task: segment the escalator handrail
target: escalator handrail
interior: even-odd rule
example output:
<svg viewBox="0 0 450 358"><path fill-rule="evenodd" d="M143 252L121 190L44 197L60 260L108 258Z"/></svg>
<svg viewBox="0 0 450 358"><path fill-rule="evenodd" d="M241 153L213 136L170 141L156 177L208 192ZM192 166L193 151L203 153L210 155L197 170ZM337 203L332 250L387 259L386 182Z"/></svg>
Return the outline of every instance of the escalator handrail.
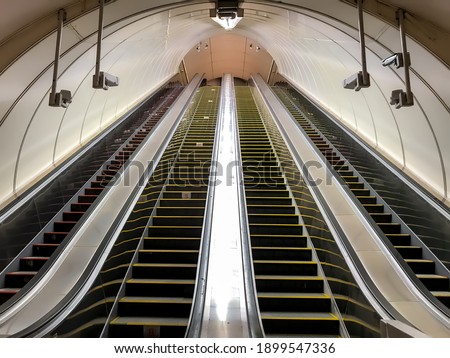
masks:
<svg viewBox="0 0 450 358"><path fill-rule="evenodd" d="M216 120L215 133L210 173L208 180L207 199L205 205L205 211L201 236L199 256L197 266L196 280L191 310L188 323L188 327L185 336L187 338L199 338L202 330L203 316L205 305L206 292L210 253L211 241L211 234L213 215L213 211L215 195L215 185L217 178L217 168L214 166L218 163L219 149L219 145L221 129L221 121ZM218 118L221 110L221 101L219 105ZM223 87L222 86L220 97L222 98Z"/></svg>
<svg viewBox="0 0 450 358"><path fill-rule="evenodd" d="M245 294L250 337L253 338L260 338L265 336L258 301L251 245L250 232L247 209L242 160L240 141L239 128L236 123L235 140L236 152L236 166L238 173L237 181L238 185L239 214L240 218L241 242L242 258L244 278ZM234 85L233 87L233 98L235 98ZM236 110L234 114L237 123Z"/></svg>
<svg viewBox="0 0 450 358"><path fill-rule="evenodd" d="M10 299L0 306L0 323L3 315L20 301L29 291L33 289L51 268L70 242L80 229L86 222L91 214L101 202L109 190L113 187L115 182L126 170L139 150L152 133L150 132L145 140L139 146L130 158L125 162L117 173L99 195L76 224L70 231L47 261L29 283L28 283L16 294ZM140 131L146 124L145 120L130 136L105 162L66 203L48 222L41 230L0 273L0 282L3 282L6 274L17 269L21 258L27 256L31 251L33 244L43 241L44 233L52 231L51 228L54 222L62 218L63 212L69 211L70 205L76 202L78 198L89 185L100 175L106 166L113 161L120 151L132 140L132 136ZM155 111L157 111L168 100L166 99L159 104ZM156 129L158 122L153 129Z"/></svg>
<svg viewBox="0 0 450 358"><path fill-rule="evenodd" d="M146 183L152 174L171 138L197 89L201 82L202 76L196 76L186 88L183 92L187 91L191 91L189 98L185 103L178 117L172 125L169 131L169 135L165 137L155 155L157 159L153 165L149 166L141 176L138 183L122 207L118 215L113 221L107 234L96 250L89 264L67 295L46 314L31 325L25 329L12 335L11 337L42 337L62 322L63 319L79 304L97 276L108 254L114 243L116 237L125 223L128 216L135 202L137 201L145 187L144 183ZM155 128L163 122L164 117L157 124ZM137 151L135 151L131 157L137 156Z"/></svg>

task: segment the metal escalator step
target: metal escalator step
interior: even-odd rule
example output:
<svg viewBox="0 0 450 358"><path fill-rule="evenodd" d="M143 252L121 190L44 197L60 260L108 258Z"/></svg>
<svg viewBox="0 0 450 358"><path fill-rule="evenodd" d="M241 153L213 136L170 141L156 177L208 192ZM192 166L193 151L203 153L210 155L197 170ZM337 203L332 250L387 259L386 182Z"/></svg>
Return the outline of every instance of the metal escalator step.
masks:
<svg viewBox="0 0 450 358"><path fill-rule="evenodd" d="M20 291L20 289L18 288L0 288L0 305L1 305L7 301Z"/></svg>
<svg viewBox="0 0 450 358"><path fill-rule="evenodd" d="M31 280L37 273L37 271L15 271L13 272L7 272L5 276L5 287L12 288L21 288Z"/></svg>
<svg viewBox="0 0 450 358"><path fill-rule="evenodd" d="M364 208L370 213L382 213L384 210L384 205L382 204L363 204Z"/></svg>
<svg viewBox="0 0 450 358"><path fill-rule="evenodd" d="M188 318L189 316L192 304L192 298L178 297L156 297L134 296L125 296L119 300L118 311L118 316L141 317L153 317L151 316L165 317Z"/></svg>
<svg viewBox="0 0 450 358"><path fill-rule="evenodd" d="M426 287L431 291L447 291L449 288L449 278L445 276L432 274L416 274L417 278L419 278Z"/></svg>
<svg viewBox="0 0 450 358"><path fill-rule="evenodd" d="M247 205L292 205L292 198L288 197L284 198L274 197L247 197L246 199Z"/></svg>
<svg viewBox="0 0 450 358"><path fill-rule="evenodd" d="M311 261L312 257L312 252L311 248L285 247L274 247L276 246L261 247L253 246L252 249L252 256L254 260L282 260L305 261Z"/></svg>
<svg viewBox="0 0 450 358"><path fill-rule="evenodd" d="M275 214L269 213L267 214L248 214L248 220L249 224L256 224L260 223L265 224L299 224L299 219L298 215L294 214Z"/></svg>
<svg viewBox="0 0 450 358"><path fill-rule="evenodd" d="M161 338L183 338L185 334L188 323L188 318L153 317L122 317L120 316L113 319L110 324L109 335L112 338Z"/></svg>
<svg viewBox="0 0 450 358"><path fill-rule="evenodd" d="M339 335L339 319L333 313L317 312L304 312L300 313L286 312L261 312L261 318L263 322L265 332L272 334L282 333L293 334L312 334Z"/></svg>
<svg viewBox="0 0 450 358"><path fill-rule="evenodd" d="M300 261L278 260L254 260L254 269L255 275L290 275L295 276L299 275L306 276L312 276L317 275L317 262L313 261Z"/></svg>
<svg viewBox="0 0 450 358"><path fill-rule="evenodd" d="M299 247L307 247L307 237L300 235L261 235L251 235L251 240L252 246L278 246Z"/></svg>
<svg viewBox="0 0 450 358"><path fill-rule="evenodd" d="M250 188L245 188L246 197L250 198L253 197L275 197L279 198L290 197L290 192L287 190L274 190L276 189L268 190L255 189L250 184ZM267 182L266 185L268 185Z"/></svg>
<svg viewBox="0 0 450 358"><path fill-rule="evenodd" d="M168 191L164 191L163 196L164 199L176 199L183 200L184 191L174 191L170 192ZM206 198L207 192L205 191L187 191L189 190L185 191L189 193L189 197L186 199L201 199L205 200Z"/></svg>
<svg viewBox="0 0 450 358"><path fill-rule="evenodd" d="M137 263L133 265L133 278L146 278L173 279L194 279L196 276L197 265L193 264L183 263L184 264L176 263Z"/></svg>
<svg viewBox="0 0 450 358"><path fill-rule="evenodd" d="M388 213L371 213L370 215L375 222L378 223L392 223L392 214Z"/></svg>
<svg viewBox="0 0 450 358"><path fill-rule="evenodd" d="M156 226L202 226L204 218L203 216L153 216L153 225Z"/></svg>
<svg viewBox="0 0 450 358"><path fill-rule="evenodd" d="M200 245L200 238L197 237L195 238L171 237L146 237L144 240L144 248L149 250L154 249L169 249L192 250L198 250Z"/></svg>
<svg viewBox="0 0 450 358"><path fill-rule="evenodd" d="M48 261L49 257L28 256L26 257L21 257L20 260L20 270L23 271L37 271L41 269L44 264Z"/></svg>
<svg viewBox="0 0 450 358"><path fill-rule="evenodd" d="M363 205L368 204L376 204L377 202L377 198L374 196L358 194L356 196L357 198ZM352 192L354 192L353 189Z"/></svg>
<svg viewBox="0 0 450 358"><path fill-rule="evenodd" d="M148 236L153 237L180 237L197 238L201 237L202 231L202 226L175 226L177 227L171 226L150 226L148 229Z"/></svg>
<svg viewBox="0 0 450 358"><path fill-rule="evenodd" d="M199 250L147 250L139 250L139 259L138 259L140 263L168 263L172 262L183 263L197 263Z"/></svg>
<svg viewBox="0 0 450 358"><path fill-rule="evenodd" d="M386 234L386 236L391 242L394 246L406 246L410 245L411 241L411 236L408 234L404 234L398 233L400 234Z"/></svg>
<svg viewBox="0 0 450 358"><path fill-rule="evenodd" d="M56 244L60 244L66 236L67 236L68 232L48 232L44 233L44 243Z"/></svg>
<svg viewBox="0 0 450 358"><path fill-rule="evenodd" d="M404 259L418 259L422 258L422 247L418 246L406 246L396 245L398 246L394 246L400 254Z"/></svg>
<svg viewBox="0 0 450 358"><path fill-rule="evenodd" d="M420 274L434 274L435 270L435 262L431 260L421 259L405 259L405 261L411 268L415 273Z"/></svg>
<svg viewBox="0 0 450 358"><path fill-rule="evenodd" d="M256 223L254 224L250 223L249 226L251 235L259 235L263 234L267 235L271 234L284 235L302 235L303 231L303 225L297 224L270 224Z"/></svg>
<svg viewBox="0 0 450 358"><path fill-rule="evenodd" d="M378 225L385 234L397 234L401 233L401 225L398 223L378 223Z"/></svg>
<svg viewBox="0 0 450 358"><path fill-rule="evenodd" d="M447 307L450 308L450 291L431 291L432 294Z"/></svg>
<svg viewBox="0 0 450 358"><path fill-rule="evenodd" d="M330 296L324 293L294 293L286 292L288 293L259 292L258 297L259 307L261 311L278 312L284 312L288 311L293 312L299 311L304 312L331 312L331 300Z"/></svg>
<svg viewBox="0 0 450 358"><path fill-rule="evenodd" d="M295 207L292 205L247 205L247 210L248 214L270 214L287 215L291 215L295 214Z"/></svg>
<svg viewBox="0 0 450 358"><path fill-rule="evenodd" d="M126 281L126 290L125 294L129 296L151 296L157 294L160 296L193 298L195 283L195 279L154 279L142 278L143 279L133 278Z"/></svg>
<svg viewBox="0 0 450 358"><path fill-rule="evenodd" d="M45 244L41 243L43 244L33 244L33 255L38 256L44 256L48 257L51 256L59 245L60 244Z"/></svg>
<svg viewBox="0 0 450 358"><path fill-rule="evenodd" d="M160 206L163 207L204 207L205 205L205 199L167 199L163 198L160 202Z"/></svg>

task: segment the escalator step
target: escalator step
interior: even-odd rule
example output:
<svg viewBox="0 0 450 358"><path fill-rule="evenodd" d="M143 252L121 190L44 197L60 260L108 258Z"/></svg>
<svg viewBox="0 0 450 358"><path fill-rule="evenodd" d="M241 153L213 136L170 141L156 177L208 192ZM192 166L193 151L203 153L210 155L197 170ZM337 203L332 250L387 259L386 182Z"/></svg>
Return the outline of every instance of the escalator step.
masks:
<svg viewBox="0 0 450 358"><path fill-rule="evenodd" d="M295 214L291 215L285 214L248 214L248 220L249 224L259 224L257 223L266 224L299 224L299 217Z"/></svg>
<svg viewBox="0 0 450 358"><path fill-rule="evenodd" d="M409 246L411 243L411 236L408 234L386 234L386 236L391 242L394 246Z"/></svg>
<svg viewBox="0 0 450 358"><path fill-rule="evenodd" d="M87 210L91 205L90 203L74 203L72 204L71 205L71 210L74 211L81 212L86 212Z"/></svg>
<svg viewBox="0 0 450 358"><path fill-rule="evenodd" d="M174 227L179 226L203 226L203 216L153 216L153 226L172 226Z"/></svg>
<svg viewBox="0 0 450 358"><path fill-rule="evenodd" d="M363 204L364 208L370 213L382 213L384 210L384 205L382 204Z"/></svg>
<svg viewBox="0 0 450 358"><path fill-rule="evenodd" d="M205 209L204 207L158 207L156 210L156 216L195 216L201 216L203 217Z"/></svg>
<svg viewBox="0 0 450 358"><path fill-rule="evenodd" d="M38 256L50 257L59 246L59 244L33 244L33 255Z"/></svg>
<svg viewBox="0 0 450 358"><path fill-rule="evenodd" d="M360 182L347 182L347 186L348 186L350 190L355 189L364 189L365 187L364 183Z"/></svg>
<svg viewBox="0 0 450 358"><path fill-rule="evenodd" d="M411 268L415 273L420 274L434 274L435 272L435 262L431 260L419 259L406 259L405 261Z"/></svg>
<svg viewBox="0 0 450 358"><path fill-rule="evenodd" d="M80 195L78 198L80 203L93 203L97 197L96 195Z"/></svg>
<svg viewBox="0 0 450 358"><path fill-rule="evenodd" d="M375 222L378 223L392 223L392 214L388 213L371 213L370 215Z"/></svg>
<svg viewBox="0 0 450 358"><path fill-rule="evenodd" d="M394 246L400 254L404 259L418 259L422 258L422 247L418 246L403 246L397 245L399 246Z"/></svg>
<svg viewBox="0 0 450 358"><path fill-rule="evenodd" d="M267 247L252 247L252 256L254 260L281 260L304 261L311 261L312 257L312 250L309 248L283 247L278 247L271 246Z"/></svg>
<svg viewBox="0 0 450 358"><path fill-rule="evenodd" d="M5 278L5 287L12 288L21 288L25 286L37 273L37 271L17 271L13 272L10 272L6 273Z"/></svg>
<svg viewBox="0 0 450 358"><path fill-rule="evenodd" d="M197 238L201 237L202 231L202 226L179 226L175 227L171 226L150 226L148 229L148 237L180 237L193 238Z"/></svg>
<svg viewBox="0 0 450 358"><path fill-rule="evenodd" d="M299 275L306 276L312 276L317 275L317 263L312 261L290 261L262 260L254 260L254 269L255 275L290 275L295 276Z"/></svg>
<svg viewBox="0 0 450 358"><path fill-rule="evenodd" d="M188 318L181 318L149 317L121 317L119 316L111 321L109 331L109 337L114 338L114 337L127 338L184 338L188 323Z"/></svg>
<svg viewBox="0 0 450 358"><path fill-rule="evenodd" d="M175 191L171 192L165 191L163 194L163 198L166 199L177 199L182 200L184 193L185 192L179 191ZM205 191L188 191L189 195L189 199L206 199L207 192Z"/></svg>
<svg viewBox="0 0 450 358"><path fill-rule="evenodd" d="M156 278L163 279L195 279L196 275L197 265L195 264L176 264L172 263L168 264L158 264L138 263L133 265L133 278L147 278L152 279Z"/></svg>
<svg viewBox="0 0 450 358"><path fill-rule="evenodd" d="M157 292L159 296L172 297L183 297L192 298L193 296L195 285L195 280L169 279L164 280L158 279L138 279L135 278L127 280L126 284L126 290L125 294L129 296L152 296Z"/></svg>
<svg viewBox="0 0 450 358"><path fill-rule="evenodd" d="M63 215L63 220L66 221L79 221L84 214L84 212L64 212Z"/></svg>
<svg viewBox="0 0 450 358"><path fill-rule="evenodd" d="M160 206L163 207L204 207L205 205L205 200L203 199L166 199L162 198L160 202Z"/></svg>
<svg viewBox="0 0 450 358"><path fill-rule="evenodd" d="M290 311L295 312L300 310L303 312L331 312L331 300L330 296L324 293L320 294L314 293L305 293L301 294L297 293L275 293L259 292L258 297L259 307L261 311L278 312L283 312Z"/></svg>
<svg viewBox="0 0 450 358"><path fill-rule="evenodd" d="M48 261L48 257L40 257L32 256L30 257L22 257L20 260L20 270L23 271L37 271L41 269L44 264Z"/></svg>
<svg viewBox="0 0 450 358"><path fill-rule="evenodd" d="M397 234L401 233L401 225L398 223L378 223L378 225L385 234Z"/></svg>
<svg viewBox="0 0 450 358"><path fill-rule="evenodd" d="M284 334L288 333L295 334L316 334L320 336L321 334L330 335L330 334L337 335L339 334L339 319L331 313L311 312L300 313L286 312L261 312L261 318L263 323L264 331L270 334Z"/></svg>
<svg viewBox="0 0 450 358"><path fill-rule="evenodd" d="M431 293L443 303L446 307L450 308L450 292L448 291L432 291Z"/></svg>
<svg viewBox="0 0 450 358"><path fill-rule="evenodd" d="M252 246L276 246L297 247L307 247L307 237L300 235L251 235L251 242Z"/></svg>
<svg viewBox="0 0 450 358"><path fill-rule="evenodd" d="M153 237L151 238L147 237L144 241L144 248L149 250L153 249L157 249L161 250L164 249L171 250L169 249L190 250L198 250L200 245L200 238L188 238L166 237Z"/></svg>
<svg viewBox="0 0 450 358"><path fill-rule="evenodd" d="M71 229L75 226L77 222L75 221L55 221L54 224L54 228L55 232L70 232Z"/></svg>
<svg viewBox="0 0 450 358"><path fill-rule="evenodd" d="M365 195L356 195L357 199L364 205L366 204L370 204L375 205L377 202L377 200L375 196ZM352 192L354 192L353 189Z"/></svg>
<svg viewBox="0 0 450 358"><path fill-rule="evenodd" d="M359 179L357 176L341 176L344 181L348 183L357 183Z"/></svg>
<svg viewBox="0 0 450 358"><path fill-rule="evenodd" d="M417 274L416 276L420 279L425 286L431 291L448 291L449 289L449 278L445 276L432 274Z"/></svg>
<svg viewBox="0 0 450 358"><path fill-rule="evenodd" d="M97 196L101 194L101 193L104 189L104 187L99 187L101 188L85 188L85 195L92 195Z"/></svg>
<svg viewBox="0 0 450 358"><path fill-rule="evenodd" d="M60 244L64 239L67 236L68 232L48 232L44 233L44 243L55 244Z"/></svg>
<svg viewBox="0 0 450 358"><path fill-rule="evenodd" d="M247 209L248 214L270 214L287 215L291 215L295 214L295 207L292 205L249 205L248 204Z"/></svg>
<svg viewBox="0 0 450 358"><path fill-rule="evenodd" d="M292 205L292 198L288 197L289 198L283 198L263 197L247 197L246 199L247 205L267 205L265 206L275 205L279 206L281 205L285 206L288 205Z"/></svg>
<svg viewBox="0 0 450 358"><path fill-rule="evenodd" d="M7 301L17 293L18 293L20 289L16 288L0 288L0 305L1 305Z"/></svg>
<svg viewBox="0 0 450 358"><path fill-rule="evenodd" d="M303 231L303 226L298 224L249 224L250 232L251 235L268 235L272 234L277 235L302 235Z"/></svg>
<svg viewBox="0 0 450 358"><path fill-rule="evenodd" d="M254 189L251 185L251 188L245 190L246 196L247 197L249 198L254 197L278 197L282 198L286 197L290 197L290 194L288 190L273 190L275 189L262 191L259 189Z"/></svg>
<svg viewBox="0 0 450 358"><path fill-rule="evenodd" d="M139 253L139 259L138 259L140 263L168 263L172 262L183 263L191 263L195 264L198 260L198 250L140 250Z"/></svg>
<svg viewBox="0 0 450 358"><path fill-rule="evenodd" d="M192 302L192 298L176 297L158 297L126 296L120 299L118 307L118 316L139 317L165 317L188 318L191 310Z"/></svg>

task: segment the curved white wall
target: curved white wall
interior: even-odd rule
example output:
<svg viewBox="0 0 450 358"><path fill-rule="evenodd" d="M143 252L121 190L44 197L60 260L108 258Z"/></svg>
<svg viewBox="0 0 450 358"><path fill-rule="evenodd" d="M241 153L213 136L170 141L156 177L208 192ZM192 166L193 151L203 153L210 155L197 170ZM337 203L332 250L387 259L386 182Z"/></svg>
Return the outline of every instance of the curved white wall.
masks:
<svg viewBox="0 0 450 358"><path fill-rule="evenodd" d="M95 55L97 12L92 12L64 27L63 42L64 55L62 59L58 89L70 89L74 95L73 102L67 110L47 106L51 80L55 41L55 34L44 39L10 67L0 77L0 148L3 159L0 163L0 203L5 203L88 141L161 84L175 74L184 55L200 41L224 31L209 19L209 4L196 4L152 13L148 11L149 2L119 0L106 7L106 25L102 69L120 77L120 86L107 91L93 90L91 86ZM415 107L396 110L389 103L390 92L403 87L403 72L382 67L379 60L392 52L399 52L399 36L397 30L370 15L365 15L368 53L368 68L372 78L372 86L359 92L344 90L341 84L343 79L360 70L355 9L335 0L333 8L316 1L302 1L314 10L275 7L266 4L243 3L247 13L234 32L256 40L272 55L282 74L328 108L341 121L442 200L447 200L449 196L450 147L445 135L450 132L450 117L448 109L450 102L450 70L413 41L407 41L413 62L412 87L416 101Z"/></svg>

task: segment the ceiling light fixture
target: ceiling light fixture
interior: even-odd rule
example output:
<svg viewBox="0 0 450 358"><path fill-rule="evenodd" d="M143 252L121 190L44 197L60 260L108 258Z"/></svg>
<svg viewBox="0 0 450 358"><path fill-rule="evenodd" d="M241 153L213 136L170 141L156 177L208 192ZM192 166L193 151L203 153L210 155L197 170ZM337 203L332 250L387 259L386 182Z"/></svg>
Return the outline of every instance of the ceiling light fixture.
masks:
<svg viewBox="0 0 450 358"><path fill-rule="evenodd" d="M210 15L213 21L214 21L220 25L226 30L230 30L236 27L236 26L243 17L244 13L243 9L239 8L239 2L235 0L236 1L229 1L217 0L214 9L211 9Z"/></svg>

